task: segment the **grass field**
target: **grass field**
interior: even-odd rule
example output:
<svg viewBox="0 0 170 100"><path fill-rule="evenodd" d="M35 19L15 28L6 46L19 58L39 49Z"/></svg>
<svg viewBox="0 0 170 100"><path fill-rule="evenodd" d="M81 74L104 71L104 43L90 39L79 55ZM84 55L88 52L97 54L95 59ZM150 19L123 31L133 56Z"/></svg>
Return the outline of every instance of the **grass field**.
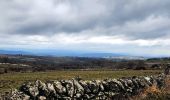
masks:
<svg viewBox="0 0 170 100"><path fill-rule="evenodd" d="M50 80L63 79L71 79L77 76L81 77L82 78L87 80L98 79L115 78L125 77L136 76L142 76L153 75L158 74L162 72L161 70L130 70L112 71L103 71L100 70L96 71L57 71L45 72L41 72L23 73L13 73L1 74L0 77L0 92L3 92L9 90L11 88L18 88L23 82L28 81L34 81L38 79L39 80L46 81Z"/></svg>

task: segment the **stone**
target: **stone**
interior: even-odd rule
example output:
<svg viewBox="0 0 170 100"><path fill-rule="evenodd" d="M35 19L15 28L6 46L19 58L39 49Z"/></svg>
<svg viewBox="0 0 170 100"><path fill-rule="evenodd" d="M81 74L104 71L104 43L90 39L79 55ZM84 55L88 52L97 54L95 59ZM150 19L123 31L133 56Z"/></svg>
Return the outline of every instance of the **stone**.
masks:
<svg viewBox="0 0 170 100"><path fill-rule="evenodd" d="M54 87L57 93L61 94L65 94L66 92L66 88L63 86L62 86L61 82L57 81L52 82L54 83Z"/></svg>
<svg viewBox="0 0 170 100"><path fill-rule="evenodd" d="M40 100L45 100L48 99L44 96L41 96L37 99Z"/></svg>

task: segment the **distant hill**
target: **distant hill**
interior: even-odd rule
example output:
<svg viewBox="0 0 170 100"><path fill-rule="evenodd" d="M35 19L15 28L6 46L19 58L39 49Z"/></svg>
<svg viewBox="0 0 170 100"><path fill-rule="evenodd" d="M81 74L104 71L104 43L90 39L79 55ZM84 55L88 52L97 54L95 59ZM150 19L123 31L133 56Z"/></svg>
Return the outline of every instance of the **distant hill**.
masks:
<svg viewBox="0 0 170 100"><path fill-rule="evenodd" d="M26 55L43 56L47 56L62 57L82 57L97 58L104 58L114 60L116 59L121 60L141 60L145 59L143 57L133 56L121 53L103 53L97 52L99 53L94 53L78 52L74 51L60 50L34 50L30 51L22 50L0 50L0 54L8 54L13 55L17 54Z"/></svg>
<svg viewBox="0 0 170 100"><path fill-rule="evenodd" d="M15 50L17 51L13 50L0 50L0 54L31 54L31 53L24 51L19 51Z"/></svg>
<svg viewBox="0 0 170 100"><path fill-rule="evenodd" d="M83 52L76 51L62 50L29 50L31 51L27 50L29 51L23 50L0 50L0 54L23 54L34 55L49 56L71 56L86 57L100 57L102 58L108 56L125 56L124 54L110 53L93 53L89 52L91 53Z"/></svg>

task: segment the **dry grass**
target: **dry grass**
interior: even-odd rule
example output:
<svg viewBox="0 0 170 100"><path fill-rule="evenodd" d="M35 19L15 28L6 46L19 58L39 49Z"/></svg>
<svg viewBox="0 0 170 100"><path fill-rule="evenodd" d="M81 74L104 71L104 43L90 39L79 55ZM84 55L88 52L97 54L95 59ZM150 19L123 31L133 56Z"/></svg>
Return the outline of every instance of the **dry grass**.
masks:
<svg viewBox="0 0 170 100"><path fill-rule="evenodd" d="M133 97L132 100L170 100L170 79L168 76L165 82L166 86L164 88L160 89L155 85L152 86L146 89L138 95Z"/></svg>

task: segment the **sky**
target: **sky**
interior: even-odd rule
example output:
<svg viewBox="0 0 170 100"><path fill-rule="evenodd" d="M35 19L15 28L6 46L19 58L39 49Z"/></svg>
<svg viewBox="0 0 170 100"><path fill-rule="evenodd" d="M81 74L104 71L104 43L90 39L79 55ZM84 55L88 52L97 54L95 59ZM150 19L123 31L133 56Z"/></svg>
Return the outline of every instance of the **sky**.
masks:
<svg viewBox="0 0 170 100"><path fill-rule="evenodd" d="M23 50L61 50L91 52L101 52L118 53L122 53L134 55L139 56L170 56L170 0L0 0L0 49Z"/></svg>

